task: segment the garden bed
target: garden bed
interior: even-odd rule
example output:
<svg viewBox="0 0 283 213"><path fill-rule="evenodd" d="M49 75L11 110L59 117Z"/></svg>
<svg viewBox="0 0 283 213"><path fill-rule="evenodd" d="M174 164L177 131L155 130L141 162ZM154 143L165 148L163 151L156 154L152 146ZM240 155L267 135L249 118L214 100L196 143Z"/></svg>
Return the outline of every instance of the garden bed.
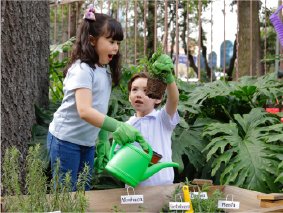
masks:
<svg viewBox="0 0 283 213"><path fill-rule="evenodd" d="M121 204L121 195L127 195L127 190L123 188L107 190L99 190L85 192L89 203L88 212L160 212L164 206L169 203L171 195L175 192L174 191L179 184L174 184L172 185L163 186L145 187L139 187L135 188L135 194L144 196L144 204ZM240 209L232 210L226 209L226 212L283 212L283 204L277 203L280 204L276 206L276 201L273 205L266 208L261 207L262 200L258 198L258 195L267 195L262 193L255 191L248 190L233 186L217 186L212 185L208 193L208 197L215 190L219 189L223 192L225 196L229 195L233 195L234 201L240 202ZM129 194L133 195L133 191L129 189ZM280 194L282 198L283 194Z"/></svg>
<svg viewBox="0 0 283 213"><path fill-rule="evenodd" d="M170 202L172 202L172 196L177 187L181 186L181 184L172 184L172 185L148 187L136 187L134 191L130 188L127 193L127 189L123 188L104 190L97 190L87 191L85 195L88 201L88 205L87 212L161 212L164 207ZM226 212L255 212L259 213L272 212L283 212L283 193L269 194L265 194L260 192L248 190L233 186L222 186L213 185L209 186L208 197L216 190L221 190L224 194L223 201L228 194L228 200L231 199L231 195L233 195L233 200L240 202L240 209L226 209ZM143 195L144 203L140 204L121 204L121 195L127 195L128 192L131 195ZM2 204L2 197L1 200L1 213L4 210ZM190 187L190 191L196 190Z"/></svg>

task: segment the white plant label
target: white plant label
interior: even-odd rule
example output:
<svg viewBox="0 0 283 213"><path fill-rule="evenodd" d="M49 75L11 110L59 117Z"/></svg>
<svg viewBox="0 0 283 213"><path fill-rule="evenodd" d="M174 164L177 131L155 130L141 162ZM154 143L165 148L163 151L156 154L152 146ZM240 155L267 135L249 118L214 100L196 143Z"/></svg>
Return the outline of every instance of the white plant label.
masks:
<svg viewBox="0 0 283 213"><path fill-rule="evenodd" d="M169 209L172 210L190 210L190 203L188 202L169 202Z"/></svg>
<svg viewBox="0 0 283 213"><path fill-rule="evenodd" d="M144 203L144 199L143 195L125 195L123 196L122 194L121 199L121 204L137 204Z"/></svg>
<svg viewBox="0 0 283 213"><path fill-rule="evenodd" d="M218 201L218 208L225 209L239 209L240 207L240 202L235 201L219 200Z"/></svg>
<svg viewBox="0 0 283 213"><path fill-rule="evenodd" d="M199 197L201 199L208 199L208 197L207 192L199 192L201 193L197 192L190 192L191 199L198 198Z"/></svg>

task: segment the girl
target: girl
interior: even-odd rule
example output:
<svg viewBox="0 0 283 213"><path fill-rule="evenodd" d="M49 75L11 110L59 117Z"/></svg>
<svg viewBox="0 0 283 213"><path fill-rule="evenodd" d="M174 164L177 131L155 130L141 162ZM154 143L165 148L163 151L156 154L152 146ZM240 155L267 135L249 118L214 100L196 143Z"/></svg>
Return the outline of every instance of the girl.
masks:
<svg viewBox="0 0 283 213"><path fill-rule="evenodd" d="M91 5L86 11L77 35L76 41L69 65L65 73L65 77L63 85L64 97L61 105L54 114L53 120L50 124L47 142L53 177L54 175L54 166L58 157L60 161L60 167L59 172L63 174L69 171L71 172L72 189L76 191L76 184L78 175L82 170L86 163L89 167L90 171L89 175L91 175L93 170L95 146L95 141L98 135L100 128L107 131L113 132L113 137L118 143L122 144L135 141L144 141L139 132L134 128L107 116L106 117L111 90L112 82L117 86L121 72L121 56L119 52L119 45L123 38L123 33L121 24L114 19L104 14L96 13ZM86 190L90 189L89 183L87 183Z"/></svg>

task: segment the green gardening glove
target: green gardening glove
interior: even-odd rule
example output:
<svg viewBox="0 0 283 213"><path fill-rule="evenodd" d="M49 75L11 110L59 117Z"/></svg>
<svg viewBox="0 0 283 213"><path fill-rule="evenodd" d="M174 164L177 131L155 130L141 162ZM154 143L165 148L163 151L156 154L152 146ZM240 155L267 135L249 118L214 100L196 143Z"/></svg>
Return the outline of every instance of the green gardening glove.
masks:
<svg viewBox="0 0 283 213"><path fill-rule="evenodd" d="M138 142L140 145L144 150L148 150L148 144L144 139L140 132L136 129L130 125L116 120L110 117L106 116L102 126L101 129L103 129L112 132L113 139L120 145L124 145L128 143Z"/></svg>
<svg viewBox="0 0 283 213"><path fill-rule="evenodd" d="M96 145L96 155L95 162L94 164L96 173L100 174L101 173L102 173L105 167L109 160L110 142L109 144L108 136L108 132L104 130L101 129L99 133L98 138Z"/></svg>
<svg viewBox="0 0 283 213"><path fill-rule="evenodd" d="M153 62L152 67L152 69L155 74L155 75L164 77L163 78L163 80L166 84L170 84L175 81L175 79L172 73L173 68L174 70L174 65L172 59L166 54L162 54Z"/></svg>

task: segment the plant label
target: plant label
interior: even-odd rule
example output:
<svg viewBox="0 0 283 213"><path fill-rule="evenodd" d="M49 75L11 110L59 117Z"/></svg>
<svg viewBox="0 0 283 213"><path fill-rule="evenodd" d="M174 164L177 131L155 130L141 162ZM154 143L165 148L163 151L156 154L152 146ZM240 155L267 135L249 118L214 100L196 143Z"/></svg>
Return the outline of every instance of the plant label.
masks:
<svg viewBox="0 0 283 213"><path fill-rule="evenodd" d="M169 209L172 210L190 210L190 203L188 202L169 202Z"/></svg>
<svg viewBox="0 0 283 213"><path fill-rule="evenodd" d="M208 199L207 192L190 192L191 199L197 198L202 199Z"/></svg>
<svg viewBox="0 0 283 213"><path fill-rule="evenodd" d="M144 203L144 200L143 195L122 195L121 198L121 204L137 204Z"/></svg>
<svg viewBox="0 0 283 213"><path fill-rule="evenodd" d="M218 201L218 208L225 209L239 209L240 207L240 202L235 201L219 200Z"/></svg>

